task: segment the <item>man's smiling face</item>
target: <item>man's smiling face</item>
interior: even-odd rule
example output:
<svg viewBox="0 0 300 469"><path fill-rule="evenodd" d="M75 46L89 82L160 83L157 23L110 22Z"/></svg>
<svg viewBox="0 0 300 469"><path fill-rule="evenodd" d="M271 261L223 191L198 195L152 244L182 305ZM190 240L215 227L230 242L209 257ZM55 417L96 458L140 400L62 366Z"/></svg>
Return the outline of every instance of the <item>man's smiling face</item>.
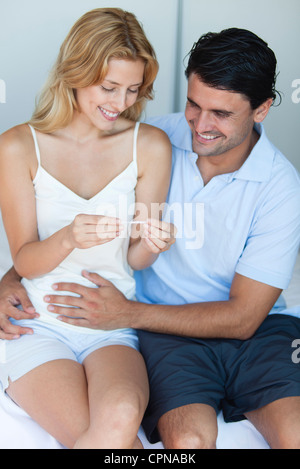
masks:
<svg viewBox="0 0 300 469"><path fill-rule="evenodd" d="M200 156L214 156L223 155L229 156L232 150L249 145L253 130L255 119L256 111L252 109L249 101L244 95L226 90L213 88L202 82L195 73L190 75L188 82L188 91L185 115L192 132L193 142L193 151Z"/></svg>

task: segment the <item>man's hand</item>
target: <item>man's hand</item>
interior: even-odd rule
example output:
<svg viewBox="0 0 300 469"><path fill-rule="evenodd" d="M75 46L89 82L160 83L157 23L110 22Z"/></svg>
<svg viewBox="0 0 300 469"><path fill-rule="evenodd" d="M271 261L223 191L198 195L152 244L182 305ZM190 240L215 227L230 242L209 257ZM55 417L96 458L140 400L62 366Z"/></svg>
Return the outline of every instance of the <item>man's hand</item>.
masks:
<svg viewBox="0 0 300 469"><path fill-rule="evenodd" d="M21 335L33 333L32 329L18 326L11 324L9 318L12 318L16 320L27 319L32 319L39 316L35 311L35 310L27 295L26 291L20 282L20 278L17 274L14 269L11 269L3 278L0 283L0 339L10 340L19 338ZM17 308L18 306L22 306L23 311Z"/></svg>
<svg viewBox="0 0 300 469"><path fill-rule="evenodd" d="M59 315L58 319L66 323L78 326L94 329L111 330L130 327L130 307L131 301L126 298L112 283L104 279L97 274L83 271L83 276L95 284L99 288L92 288L72 283L59 283L52 286L56 291L71 292L80 295L76 297L63 295L48 295L44 298L45 302L50 303L48 307L48 311Z"/></svg>

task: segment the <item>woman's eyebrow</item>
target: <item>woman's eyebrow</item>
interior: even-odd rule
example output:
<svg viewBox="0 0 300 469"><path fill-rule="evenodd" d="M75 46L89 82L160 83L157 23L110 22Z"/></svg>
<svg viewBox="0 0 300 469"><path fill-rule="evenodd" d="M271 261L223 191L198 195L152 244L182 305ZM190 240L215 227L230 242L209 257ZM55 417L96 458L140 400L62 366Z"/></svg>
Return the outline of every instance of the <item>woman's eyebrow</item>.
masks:
<svg viewBox="0 0 300 469"><path fill-rule="evenodd" d="M118 83L112 80L107 79L103 80L110 83L110 84L120 86L120 83ZM144 83L142 82L136 84L132 84L129 86L140 86Z"/></svg>

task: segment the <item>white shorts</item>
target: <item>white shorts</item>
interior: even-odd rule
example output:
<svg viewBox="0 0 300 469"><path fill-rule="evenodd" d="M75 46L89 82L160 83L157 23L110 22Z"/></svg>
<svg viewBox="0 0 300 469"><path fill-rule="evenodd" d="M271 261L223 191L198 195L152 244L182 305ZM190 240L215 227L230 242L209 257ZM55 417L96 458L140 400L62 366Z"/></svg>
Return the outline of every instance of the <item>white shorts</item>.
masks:
<svg viewBox="0 0 300 469"><path fill-rule="evenodd" d="M99 335L73 331L65 327L61 327L61 322L56 326L50 324L44 323L37 318L33 320L10 321L13 323L25 327L29 327L34 330L34 335L26 335L14 340L0 340L0 391L5 392L9 385L9 378L12 382L20 378L38 366L50 361L60 359L70 359L82 364L86 357L94 351L107 346L116 345L124 345L139 351L138 338L136 332L131 329L124 329L109 331L99 331Z"/></svg>

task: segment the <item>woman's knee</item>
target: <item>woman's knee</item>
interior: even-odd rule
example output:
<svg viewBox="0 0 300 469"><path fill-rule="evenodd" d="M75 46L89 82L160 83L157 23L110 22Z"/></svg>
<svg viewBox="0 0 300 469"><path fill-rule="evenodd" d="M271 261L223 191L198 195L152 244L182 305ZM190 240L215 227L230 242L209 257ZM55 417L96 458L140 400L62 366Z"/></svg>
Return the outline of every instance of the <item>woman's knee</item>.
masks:
<svg viewBox="0 0 300 469"><path fill-rule="evenodd" d="M123 392L112 391L108 399L104 399L102 404L103 410L103 414L106 414L108 420L113 426L117 421L119 428L128 428L128 425L135 425L140 424L146 408L147 402L147 397L137 390L131 390L127 392L123 390Z"/></svg>

